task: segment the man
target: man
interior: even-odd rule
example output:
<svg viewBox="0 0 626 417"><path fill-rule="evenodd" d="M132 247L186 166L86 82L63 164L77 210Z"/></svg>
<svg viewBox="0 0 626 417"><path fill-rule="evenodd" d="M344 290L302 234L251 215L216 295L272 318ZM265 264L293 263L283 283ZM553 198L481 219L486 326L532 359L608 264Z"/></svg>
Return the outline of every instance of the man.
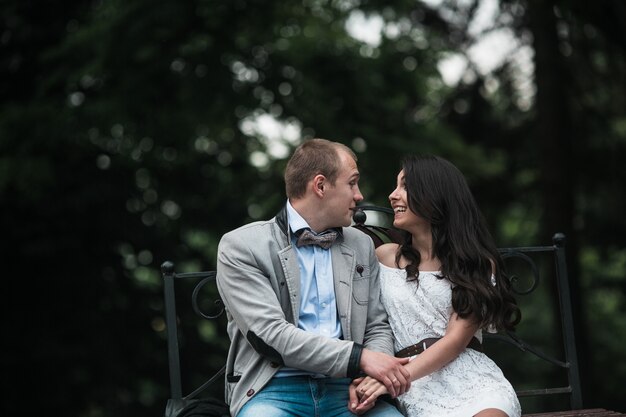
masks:
<svg viewBox="0 0 626 417"><path fill-rule="evenodd" d="M392 334L379 298L378 264L371 239L360 231L348 227L356 204L363 199L358 186L359 174L354 153L344 145L322 139L311 139L298 147L289 161L285 173L287 204L272 220L252 223L225 234L218 247L217 284L226 308L231 342L227 361L226 398L233 416L350 416L348 398L356 399L354 391L349 394L351 380L361 374L370 375L385 384L393 397L403 393L409 388L409 375L403 366L408 360L393 357ZM375 417L400 415L396 409L384 401L380 401L364 415ZM310 243L317 238L322 239L321 246Z"/></svg>

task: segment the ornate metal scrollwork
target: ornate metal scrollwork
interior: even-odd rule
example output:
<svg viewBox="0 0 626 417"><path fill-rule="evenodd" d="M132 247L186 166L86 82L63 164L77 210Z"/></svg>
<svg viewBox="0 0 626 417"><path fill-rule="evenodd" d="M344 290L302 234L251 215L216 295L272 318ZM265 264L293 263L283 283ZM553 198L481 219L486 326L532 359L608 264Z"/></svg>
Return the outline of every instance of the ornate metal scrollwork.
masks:
<svg viewBox="0 0 626 417"><path fill-rule="evenodd" d="M224 310L223 302L219 298L213 301L213 304L219 308L219 312L213 315L203 312L199 304L198 300L199 294L201 290L207 283L214 282L216 278L216 273L212 271L208 273L208 276L201 280L194 288L192 295L192 306L195 313L201 317L207 319L215 319L219 317L223 314Z"/></svg>
<svg viewBox="0 0 626 417"><path fill-rule="evenodd" d="M520 277L516 274L513 273L507 276L511 283L511 288L513 292L519 295L526 295L534 291L538 286L540 282L540 276L539 269L533 259L524 253L513 249L500 249L501 255L506 267L507 260L514 259L522 259L527 265L531 272L529 284L526 288L519 288L521 281Z"/></svg>

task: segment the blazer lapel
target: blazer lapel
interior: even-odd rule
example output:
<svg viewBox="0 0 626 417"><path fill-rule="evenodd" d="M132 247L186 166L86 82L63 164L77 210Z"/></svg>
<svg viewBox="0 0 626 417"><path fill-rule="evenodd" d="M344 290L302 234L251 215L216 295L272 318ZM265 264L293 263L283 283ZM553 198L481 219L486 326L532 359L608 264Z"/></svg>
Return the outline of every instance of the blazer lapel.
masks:
<svg viewBox="0 0 626 417"><path fill-rule="evenodd" d="M293 320L293 322L297 327L299 318L300 294L300 271L296 253L291 245L279 251L279 255L282 268L289 294L289 300L291 305L291 309Z"/></svg>
<svg viewBox="0 0 626 417"><path fill-rule="evenodd" d="M335 293L338 312L342 328L344 340L351 340L350 322L352 302L352 280L355 260L354 251L349 246L342 244L336 244L331 247Z"/></svg>

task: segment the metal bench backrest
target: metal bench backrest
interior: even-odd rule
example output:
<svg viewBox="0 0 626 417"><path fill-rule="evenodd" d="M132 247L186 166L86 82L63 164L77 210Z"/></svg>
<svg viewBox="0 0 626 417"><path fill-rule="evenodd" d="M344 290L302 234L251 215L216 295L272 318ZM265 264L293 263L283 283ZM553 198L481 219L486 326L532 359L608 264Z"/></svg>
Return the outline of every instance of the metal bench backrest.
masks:
<svg viewBox="0 0 626 417"><path fill-rule="evenodd" d="M199 298L202 288L215 284L216 271L211 271L184 273L176 273L174 263L167 261L160 265L164 282L165 313L166 319L166 329L168 349L168 358L170 381L170 398L167 403L165 417L174 417L185 406L194 400L224 374L225 365L205 382L187 395L183 395L180 362L179 331L179 317L177 313L175 285L177 281L188 281L195 282L191 297L191 304L194 311L201 319L214 320L221 316L224 312L221 301L218 297L213 301L217 308L217 312L208 314L202 311Z"/></svg>
<svg viewBox="0 0 626 417"><path fill-rule="evenodd" d="M569 408L575 411L582 408L581 386L574 330L573 316L569 283L567 273L565 254L565 236L561 233L556 233L553 237L553 244L549 246L543 246L508 248L501 248L500 252L508 269L514 269L509 265L515 260L521 260L525 265L529 278L524 286L515 285L520 278L512 270L509 277L512 281L514 290L519 300L537 290L542 283L545 291L550 284L555 285L558 308L558 314L556 327L560 327L561 333L560 346L556 353L561 355L562 359L557 359L554 354L548 354L541 350L533 344L525 342L517 333L508 332L504 334L489 335L488 337L505 342L533 355L543 361L563 370L566 376L564 384L553 387L522 389L517 390L518 397L544 396L564 394L569 395ZM553 265L545 265L543 269L538 263L542 255ZM522 306L522 325L524 322L524 310ZM549 275L553 276L554 282L548 280ZM554 337L558 343L558 332Z"/></svg>

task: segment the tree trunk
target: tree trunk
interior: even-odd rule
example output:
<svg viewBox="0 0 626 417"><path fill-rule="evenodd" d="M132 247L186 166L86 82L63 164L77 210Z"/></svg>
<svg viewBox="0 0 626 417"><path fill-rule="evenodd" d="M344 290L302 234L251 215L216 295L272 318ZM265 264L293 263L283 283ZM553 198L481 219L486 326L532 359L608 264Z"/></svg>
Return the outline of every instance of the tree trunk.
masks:
<svg viewBox="0 0 626 417"><path fill-rule="evenodd" d="M550 241L554 232L563 232L566 236L567 267L571 291L578 355L584 396L586 380L589 373L586 359L588 352L584 322L585 315L582 308L579 273L579 247L574 227L575 208L574 203L575 181L573 150L573 124L568 87L569 75L559 45L557 30L557 20L554 9L556 3L552 0L529 0L527 6L529 27L533 35L533 45L535 53L536 110L537 114L535 130L536 144L539 155L539 164L543 212L540 237L541 242Z"/></svg>

